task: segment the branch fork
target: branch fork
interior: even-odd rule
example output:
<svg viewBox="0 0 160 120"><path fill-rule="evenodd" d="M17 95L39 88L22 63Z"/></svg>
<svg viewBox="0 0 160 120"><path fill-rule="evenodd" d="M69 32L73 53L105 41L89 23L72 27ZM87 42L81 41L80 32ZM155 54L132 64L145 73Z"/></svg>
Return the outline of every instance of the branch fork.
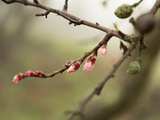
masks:
<svg viewBox="0 0 160 120"><path fill-rule="evenodd" d="M74 26L80 25L84 25L92 28L97 29L101 31L106 33L106 34L102 41L101 41L91 50L87 52L82 56L78 59L74 61L70 62L66 64L60 69L52 72L53 73L47 74L46 74L41 71L37 71L33 72L29 70L24 74L20 73L14 76L13 81L16 83L20 80L27 77L34 77L45 78L52 77L60 73L62 73L68 69L73 65L76 63L80 65L81 65L86 58L90 56L97 56L98 51L102 46L107 44L107 43L113 36L121 39L120 47L124 50L123 55L119 60L112 68L105 79L101 81L100 82L93 90L80 104L77 109L72 112L70 118L69 116L68 120L73 120L76 115L78 115L83 116L82 112L85 107L90 100L96 95L100 95L101 92L106 83L110 78L114 77L115 72L116 72L119 67L124 61L127 57L131 55L131 53L136 47L140 41L139 56L141 56L142 49L142 45L144 45L143 40L142 42L143 37L141 34L137 36L138 35L128 35L119 30L116 24L114 24L116 30L112 30L103 26L101 26L98 22L94 23L84 20L81 19L67 12L68 8L68 0L65 0L65 3L63 7L63 10L59 10L45 6L45 5L40 4L38 0L33 0L33 2L32 2L25 0L1 0L7 4L16 3L16 2L30 6L36 7L42 9L46 11L45 13L37 14L35 15L38 16L44 16L46 19L49 14L50 13L54 13L60 16L69 21L69 24L74 24ZM160 0L157 0L152 8L148 13L154 16L160 7ZM128 48L126 48L122 42L123 41L130 43L130 47ZM77 70L77 68L73 68L73 70ZM140 0L141 3L142 0ZM90 59L89 57L88 61Z"/></svg>

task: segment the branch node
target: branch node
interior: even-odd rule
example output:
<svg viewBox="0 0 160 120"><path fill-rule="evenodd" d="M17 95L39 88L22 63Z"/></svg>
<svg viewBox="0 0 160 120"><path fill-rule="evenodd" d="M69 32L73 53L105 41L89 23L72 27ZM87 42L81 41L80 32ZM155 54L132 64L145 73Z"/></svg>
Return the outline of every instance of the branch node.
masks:
<svg viewBox="0 0 160 120"><path fill-rule="evenodd" d="M85 115L83 114L81 110L76 110L78 111L66 111L65 114L71 114L71 115L68 120L72 120L75 116L81 116L79 117L85 118Z"/></svg>
<svg viewBox="0 0 160 120"><path fill-rule="evenodd" d="M129 22L133 24L131 25L135 26L136 23L133 17L131 18L130 18Z"/></svg>
<svg viewBox="0 0 160 120"><path fill-rule="evenodd" d="M83 20L76 21L72 20L70 20L69 25L74 24L74 26L80 25L83 24Z"/></svg>
<svg viewBox="0 0 160 120"><path fill-rule="evenodd" d="M43 17L47 18L49 13L50 13L50 11L46 11L45 13L36 14L35 16L38 16L36 17L41 16L45 16Z"/></svg>
<svg viewBox="0 0 160 120"><path fill-rule="evenodd" d="M97 27L99 24L97 21L96 23Z"/></svg>
<svg viewBox="0 0 160 120"><path fill-rule="evenodd" d="M39 4L39 1L38 0L34 0L32 1L36 4Z"/></svg>
<svg viewBox="0 0 160 120"><path fill-rule="evenodd" d="M96 93L94 93L98 96L99 96L103 87L103 84L102 86L95 88Z"/></svg>
<svg viewBox="0 0 160 120"><path fill-rule="evenodd" d="M119 35L122 37L123 40L125 36L126 36L123 32L118 29L118 27L117 23L113 23L114 26Z"/></svg>
<svg viewBox="0 0 160 120"><path fill-rule="evenodd" d="M29 4L25 3L28 1L27 0L21 0L24 5L27 6Z"/></svg>

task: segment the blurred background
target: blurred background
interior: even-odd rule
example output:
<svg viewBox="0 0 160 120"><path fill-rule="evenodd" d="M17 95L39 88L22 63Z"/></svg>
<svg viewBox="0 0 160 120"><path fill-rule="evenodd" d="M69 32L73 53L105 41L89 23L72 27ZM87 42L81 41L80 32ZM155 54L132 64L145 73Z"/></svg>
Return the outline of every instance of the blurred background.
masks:
<svg viewBox="0 0 160 120"><path fill-rule="evenodd" d="M65 72L54 77L45 79L35 78L28 78L24 79L17 84L12 83L13 76L20 72L24 73L28 70L34 71L39 70L45 73L49 73L60 68L69 60L75 60L94 47L98 42L102 40L105 34L100 31L84 26L78 26L68 25L68 21L54 14L49 14L47 20L43 17L35 17L35 14L46 12L43 10L23 5L21 4L12 4L8 5L0 1L0 55L0 120L65 120L70 116L64 113L69 110L74 110L77 108L80 101L90 94L97 84L105 78L113 66L122 55L123 51L119 49L120 40L116 38L111 39L108 44L107 54L103 56L99 53L95 67L91 72L83 72L82 67L76 72L69 74ZM145 40L149 46L146 50L143 51L142 68L139 74L135 75L128 75L126 72L130 62L136 59L137 55L136 49L132 54L132 57L128 58L121 66L115 74L115 78L108 81L103 90L100 96L95 96L86 107L84 111L85 116L85 120L160 120L160 114L160 62L159 45L160 47L159 32L158 27L154 32L146 36ZM81 18L95 23L97 22L102 25L111 29L114 29L113 22L117 22L119 29L128 34L135 34L133 26L127 21L130 19L120 20L114 14L114 10L120 5L124 3L132 4L139 1L135 0L130 1L126 0L74 0L76 1L69 0L69 8L68 12ZM134 11L132 17L136 18L143 13L146 13L153 5L156 0L144 0ZM48 6L58 9L62 9L64 4L64 0L41 0L40 2ZM160 14L159 11L156 15L157 20L160 20ZM81 118L76 117L75 120L81 120Z"/></svg>

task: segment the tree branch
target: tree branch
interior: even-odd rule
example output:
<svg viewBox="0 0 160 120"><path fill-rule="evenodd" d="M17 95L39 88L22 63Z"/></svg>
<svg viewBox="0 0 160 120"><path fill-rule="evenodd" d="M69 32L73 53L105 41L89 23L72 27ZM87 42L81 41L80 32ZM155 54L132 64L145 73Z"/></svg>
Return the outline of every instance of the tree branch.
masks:
<svg viewBox="0 0 160 120"><path fill-rule="evenodd" d="M135 49L138 42L141 38L141 36L132 36L132 38L135 44L131 46L128 50L120 59L113 67L112 69L105 79L101 81L89 95L81 102L79 106L72 114L68 119L69 120L73 120L74 116L78 115L82 116L82 114L83 116L82 111L90 100L96 95L100 95L101 91L103 88L105 84L110 78L114 77L115 72L116 72L119 67L124 61L129 55L130 57L131 52Z"/></svg>
<svg viewBox="0 0 160 120"><path fill-rule="evenodd" d="M20 73L20 76L20 77L23 76L23 78L30 77L38 77L43 78L52 77L60 73L62 73L67 69L73 64L78 61L81 65L86 58L92 54L96 54L97 56L97 52L100 47L105 44L114 36L119 38L125 41L130 43L131 39L134 44L131 45L131 46L124 54L116 64L115 64L110 72L105 79L101 81L89 95L81 102L79 106L71 115L68 120L73 120L74 116L77 115L82 115L82 111L90 100L95 96L93 95L100 95L101 92L105 84L110 78L114 77L115 72L116 72L119 67L124 61L131 53L136 47L137 43L141 40L142 36L140 35L141 36L131 35L133 36L127 35L125 34L120 31L110 30L112 29L107 28L96 23L93 23L86 20L83 20L71 14L67 13L68 5L68 0L65 0L65 4L63 8L63 10L59 10L52 8L46 6L41 4L36 0L37 1L32 2L25 0L1 0L7 4L13 3L17 2L18 3L35 7L40 8L47 11L45 13L37 14L35 15L38 16L45 16L47 19L47 15L50 13L54 13L64 18L69 21L69 24L80 25L84 25L93 28L97 29L106 33L108 34L104 37L104 38L98 45L88 52L87 52L81 57L73 62L72 62L69 64L64 65L64 67L58 70L53 72L50 74L44 74L43 72L39 71L31 72L30 70L30 74L24 74ZM148 13L152 15L155 15L160 6L160 0L157 0L153 7L152 8ZM19 77L19 76L15 76L18 77Z"/></svg>
<svg viewBox="0 0 160 120"><path fill-rule="evenodd" d="M121 39L127 42L129 42L130 37L129 35L125 35L125 36L123 39L122 37L118 32L105 27L100 25L100 24L90 22L86 20L83 20L63 10L59 10L52 8L46 6L39 3L39 4L34 3L36 2L32 2L25 0L1 0L7 4L14 3L18 3L26 5L35 7L40 8L49 12L50 13L54 13L64 18L69 21L69 25L70 24L74 23L74 25L83 25L93 28L97 29L106 33L112 33L112 35ZM39 16L44 16L44 14L40 14L42 15L36 15Z"/></svg>
<svg viewBox="0 0 160 120"><path fill-rule="evenodd" d="M45 16L46 19L49 13L54 13L61 16L62 17L69 21L69 24L73 24L72 23L76 26L77 25L81 25L81 24L97 29L102 31L108 33L102 41L94 48L90 51L86 53L80 58L69 64L65 65L64 66L64 67L49 74L46 74L40 71L38 71L42 74L36 74L35 72L31 72L35 74L29 75L20 73L24 76L21 78L32 77L36 77L45 78L52 77L60 73L62 73L70 67L74 62L79 61L82 65L83 60L93 53L96 53L101 46L107 42L104 42L107 36L107 40L108 40L113 36L117 37L124 40L125 41L129 43L132 39L132 37L123 33L123 36L121 33L123 32L119 31L118 32L102 26L96 23L92 23L88 21L84 20L81 19L73 15L68 13L65 11L63 11L51 8L41 4L36 0L35 2L35 0L32 2L24 0L1 0L8 4L9 3L15 3L15 2L39 8L46 10L46 13L36 14L36 16ZM68 1L66 1L65 3L66 5Z"/></svg>
<svg viewBox="0 0 160 120"><path fill-rule="evenodd" d="M76 62L79 62L81 65L85 59L92 54L97 54L97 52L100 47L108 42L112 36L112 34L107 34L103 39L100 43L99 41L99 44L91 50L87 52L81 57L74 61L68 64L65 64L64 67L61 68L61 69L51 72L53 73L47 74L46 74L41 71L34 71L36 72L29 71L32 73L28 74L27 73L25 74L19 73L22 75L20 76L24 76L21 78L34 77L45 78L52 77L60 73L62 73L66 70L73 64Z"/></svg>
<svg viewBox="0 0 160 120"><path fill-rule="evenodd" d="M160 7L160 0L157 0L151 9L148 13L152 15L155 15Z"/></svg>
<svg viewBox="0 0 160 120"><path fill-rule="evenodd" d="M119 67L124 61L127 57L128 56L130 56L131 52L135 49L138 42L143 39L144 36L140 35L141 36L133 36L132 40L134 41L134 45L131 46L119 60L113 67L112 69L104 80L101 81L94 89L80 104L78 108L74 111L73 111L71 115L68 119L69 120L73 120L75 116L79 115L80 116L85 116L82 113L83 110L89 101L96 95L100 95L101 91L103 88L105 84L110 78L114 77L114 73L116 72ZM155 15L157 11L160 7L160 0L157 0L153 7L152 8L149 12L149 14L154 15Z"/></svg>

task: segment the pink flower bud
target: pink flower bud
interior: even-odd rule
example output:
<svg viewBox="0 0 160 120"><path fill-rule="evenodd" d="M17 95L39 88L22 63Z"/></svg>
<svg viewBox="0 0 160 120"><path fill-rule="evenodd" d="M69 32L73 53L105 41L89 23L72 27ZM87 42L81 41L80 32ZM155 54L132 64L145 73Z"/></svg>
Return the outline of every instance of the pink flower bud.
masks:
<svg viewBox="0 0 160 120"><path fill-rule="evenodd" d="M12 81L12 82L17 83L25 76L21 73L20 73L16 75L15 75Z"/></svg>
<svg viewBox="0 0 160 120"><path fill-rule="evenodd" d="M67 71L68 73L75 72L77 69L78 71L78 69L80 66L80 62L76 61L78 62L73 63L69 68Z"/></svg>
<svg viewBox="0 0 160 120"><path fill-rule="evenodd" d="M67 61L65 65L68 65L74 62L73 60L69 60L71 61Z"/></svg>
<svg viewBox="0 0 160 120"><path fill-rule="evenodd" d="M88 72L92 70L95 64L96 58L95 56L91 56L86 62L83 67L84 72L85 71L89 71Z"/></svg>
<svg viewBox="0 0 160 120"><path fill-rule="evenodd" d="M44 73L40 71L36 71L34 72L38 75L42 75Z"/></svg>
<svg viewBox="0 0 160 120"><path fill-rule="evenodd" d="M103 45L100 49L101 54L104 55L107 53L107 45L105 45L107 44Z"/></svg>
<svg viewBox="0 0 160 120"><path fill-rule="evenodd" d="M46 76L42 71L35 71L36 76L35 74L35 76L43 77Z"/></svg>
<svg viewBox="0 0 160 120"><path fill-rule="evenodd" d="M25 73L29 76L34 76L37 75L33 72L29 70Z"/></svg>

